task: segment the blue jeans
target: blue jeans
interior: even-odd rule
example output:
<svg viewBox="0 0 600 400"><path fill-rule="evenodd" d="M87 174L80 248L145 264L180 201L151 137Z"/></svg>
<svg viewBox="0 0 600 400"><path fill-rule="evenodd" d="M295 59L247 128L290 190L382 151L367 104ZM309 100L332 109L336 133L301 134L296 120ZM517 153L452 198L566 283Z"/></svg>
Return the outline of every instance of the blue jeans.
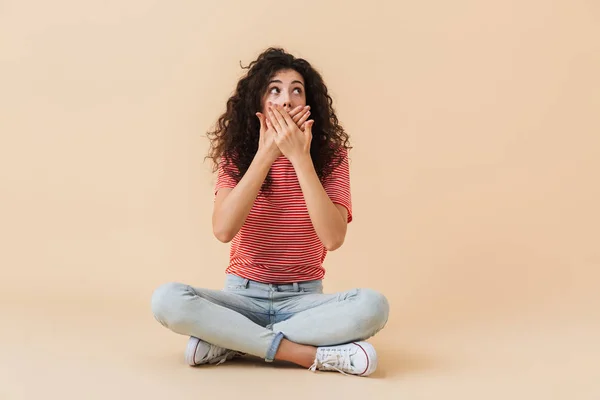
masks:
<svg viewBox="0 0 600 400"><path fill-rule="evenodd" d="M227 274L224 290L213 290L194 287L180 283L167 283L157 288L152 297L152 311L157 321L174 332L188 336L194 336L214 345L264 358L268 362L273 361L281 340L285 338L296 343L315 346L329 346L367 339L381 330L388 321L389 307L387 299L380 293L370 289L357 289L331 294L323 294L322 280L284 284L265 284Z"/></svg>

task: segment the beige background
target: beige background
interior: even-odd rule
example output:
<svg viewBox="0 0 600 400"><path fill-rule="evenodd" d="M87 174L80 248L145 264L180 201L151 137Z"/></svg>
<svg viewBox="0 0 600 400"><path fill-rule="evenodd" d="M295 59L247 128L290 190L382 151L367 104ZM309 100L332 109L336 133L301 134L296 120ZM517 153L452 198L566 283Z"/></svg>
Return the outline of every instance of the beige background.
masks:
<svg viewBox="0 0 600 400"><path fill-rule="evenodd" d="M0 399L62 398L67 399L148 398L229 398L534 399L600 399L599 369L600 187L600 7L596 1L458 1L392 2L168 1L4 1L0 2L0 355ZM218 117L245 65L269 45L279 45L313 63L329 85L340 119L353 138L351 170L355 216L344 247L327 257L326 291L369 285L386 293L393 308L388 327L372 340L380 354L380 370L370 379L347 378L339 374L319 374L249 362L197 369L185 367L181 355L187 338L170 333L153 320L148 303L155 286L173 280L219 288L229 249L211 236L210 219L214 178L204 157L208 146L204 133Z"/></svg>

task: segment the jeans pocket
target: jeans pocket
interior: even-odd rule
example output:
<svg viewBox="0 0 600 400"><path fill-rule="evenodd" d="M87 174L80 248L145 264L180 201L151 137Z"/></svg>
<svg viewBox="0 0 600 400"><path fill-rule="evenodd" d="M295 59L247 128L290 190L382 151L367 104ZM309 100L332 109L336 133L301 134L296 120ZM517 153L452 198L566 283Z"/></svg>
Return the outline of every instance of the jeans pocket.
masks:
<svg viewBox="0 0 600 400"><path fill-rule="evenodd" d="M243 290L247 289L248 285L248 280L239 276L231 274L227 274L225 281L224 290L227 291L236 291Z"/></svg>
<svg viewBox="0 0 600 400"><path fill-rule="evenodd" d="M320 280L316 281L312 281L300 284L300 293L309 294L311 294L315 293L319 294L323 293L323 287L322 282L323 281Z"/></svg>
<svg viewBox="0 0 600 400"><path fill-rule="evenodd" d="M244 285L226 285L225 287L225 291L236 291L245 290L248 288Z"/></svg>

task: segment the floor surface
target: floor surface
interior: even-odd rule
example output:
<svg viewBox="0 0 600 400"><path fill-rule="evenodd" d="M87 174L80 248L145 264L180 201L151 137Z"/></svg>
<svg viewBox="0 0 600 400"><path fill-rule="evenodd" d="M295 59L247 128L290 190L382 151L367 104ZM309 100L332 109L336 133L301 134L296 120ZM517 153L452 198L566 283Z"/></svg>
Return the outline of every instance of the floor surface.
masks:
<svg viewBox="0 0 600 400"><path fill-rule="evenodd" d="M255 359L239 360L216 366L189 368L182 359L187 338L170 332L154 321L147 305L139 301L123 302L118 299L71 299L45 298L32 295L19 303L3 301L1 306L2 326L0 333L0 399L155 399L178 398L263 399L278 396L287 399L323 398L426 399L600 399L600 373L597 350L600 330L593 320L586 317L595 307L571 309L566 307L490 321L483 318L472 318L442 329L434 323L403 327L394 319L372 342L378 350L380 366L375 374L367 378L349 377L329 372L312 373L286 364L267 364Z"/></svg>

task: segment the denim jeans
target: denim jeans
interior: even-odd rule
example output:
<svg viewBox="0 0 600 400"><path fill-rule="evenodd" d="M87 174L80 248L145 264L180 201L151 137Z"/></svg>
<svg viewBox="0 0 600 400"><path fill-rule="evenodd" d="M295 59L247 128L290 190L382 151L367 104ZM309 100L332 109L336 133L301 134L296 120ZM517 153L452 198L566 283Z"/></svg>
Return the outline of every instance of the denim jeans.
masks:
<svg viewBox="0 0 600 400"><path fill-rule="evenodd" d="M370 289L355 289L338 293L324 294L322 280L284 284L264 284L228 274L223 290L202 289L179 283L168 283L160 286L153 292L151 303L154 316L162 325L179 334L196 337L214 345L263 358L269 363L274 360L280 342L284 338L296 343L317 346L337 345L366 339L374 335L384 327L388 320L389 306L387 299L380 293Z"/></svg>

